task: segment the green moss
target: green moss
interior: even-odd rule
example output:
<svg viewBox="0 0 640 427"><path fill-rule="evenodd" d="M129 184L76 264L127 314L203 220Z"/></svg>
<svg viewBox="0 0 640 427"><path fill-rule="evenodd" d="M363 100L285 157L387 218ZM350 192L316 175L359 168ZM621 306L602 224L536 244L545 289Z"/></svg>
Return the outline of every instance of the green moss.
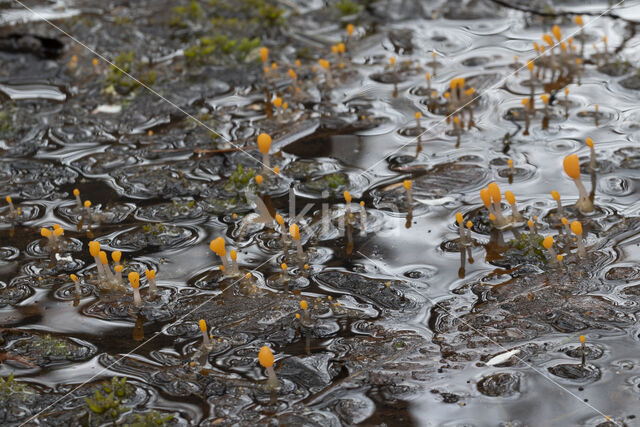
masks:
<svg viewBox="0 0 640 427"><path fill-rule="evenodd" d="M126 377L121 378L113 377L110 382L106 382L94 388L93 397L89 398L85 398L87 420L89 425L99 425L107 423L115 423L122 413L129 411L130 409L121 405L123 400L130 396L133 392L133 388L127 384Z"/></svg>
<svg viewBox="0 0 640 427"><path fill-rule="evenodd" d="M3 401L5 405L7 400L25 402L31 400L36 394L34 390L26 384L16 381L12 372L7 378L0 378L0 401Z"/></svg>
<svg viewBox="0 0 640 427"><path fill-rule="evenodd" d="M173 8L173 14L170 19L170 25L180 27L187 27L187 21L199 22L203 20L205 16L203 9L199 3L195 0L191 0L188 6L178 6Z"/></svg>
<svg viewBox="0 0 640 427"><path fill-rule="evenodd" d="M114 87L121 92L128 92L138 87L139 83L127 76L127 74L134 75L138 80L147 85L155 83L156 75L155 71L151 70L145 72L141 72L142 65L134 59L134 52L121 52L113 61L114 65L110 66L105 79L105 84L107 88Z"/></svg>
<svg viewBox="0 0 640 427"><path fill-rule="evenodd" d="M12 115L9 111L3 110L4 111L0 111L0 132L5 132L9 131L12 128L13 124L13 120Z"/></svg>
<svg viewBox="0 0 640 427"><path fill-rule="evenodd" d="M238 164L237 168L231 175L228 179L224 186L224 190L230 192L243 192L248 186L254 182L253 179L256 174L255 170L251 168L245 170L241 164Z"/></svg>
<svg viewBox="0 0 640 427"><path fill-rule="evenodd" d="M72 357L73 353L79 349L79 347L65 339L55 338L48 334L43 336L35 335L25 339L22 339L16 343L16 350L28 354L37 353L51 359L67 359Z"/></svg>
<svg viewBox="0 0 640 427"><path fill-rule="evenodd" d="M521 252L523 256L537 258L546 263L546 258L544 254L544 249L542 245L544 238L540 234L521 233L518 240L512 239L510 242L511 247Z"/></svg>
<svg viewBox="0 0 640 427"><path fill-rule="evenodd" d="M361 6L353 1L349 0L341 0L333 5L340 11L341 15L345 16L357 14L361 10Z"/></svg>
<svg viewBox="0 0 640 427"><path fill-rule="evenodd" d="M245 59L250 52L260 46L260 38L249 39L245 37L239 40L233 39L223 35L217 35L212 37L204 37L200 38L197 44L191 46L184 51L184 56L190 61L202 64L219 62L221 58L218 56L224 55L241 62Z"/></svg>
<svg viewBox="0 0 640 427"><path fill-rule="evenodd" d="M323 178L328 187L332 189L336 189L347 185L347 179L345 175L340 173L332 173L334 174L325 175Z"/></svg>
<svg viewBox="0 0 640 427"><path fill-rule="evenodd" d="M163 426L167 425L173 420L174 416L171 414L164 414L153 410L144 414L133 414L127 422L122 425L125 427L144 427Z"/></svg>
<svg viewBox="0 0 640 427"><path fill-rule="evenodd" d="M166 231L166 226L162 223L153 223L151 224L146 224L142 227L144 232L149 234L158 235Z"/></svg>

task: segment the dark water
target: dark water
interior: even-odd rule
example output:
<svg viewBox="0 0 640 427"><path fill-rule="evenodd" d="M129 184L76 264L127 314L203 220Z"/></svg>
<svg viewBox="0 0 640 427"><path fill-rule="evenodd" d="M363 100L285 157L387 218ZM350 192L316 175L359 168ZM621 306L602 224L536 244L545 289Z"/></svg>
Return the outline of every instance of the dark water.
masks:
<svg viewBox="0 0 640 427"><path fill-rule="evenodd" d="M18 216L3 202L0 218L0 361L0 420L3 425L197 424L420 425L636 425L640 380L637 315L640 291L638 172L640 165L636 21L640 21L640 2L625 1L606 17L607 2L556 2L548 7L511 1L512 9L487 1L428 1L280 2L212 0L208 2L25 2L39 17L15 2L0 3L0 124L2 195L12 197ZM585 67L543 77L534 87L537 111L526 134L521 101L532 91L525 63L537 55L531 45L558 23L565 37L577 31L571 12L584 12ZM538 233L553 236L564 263L554 263L525 224L501 231L491 226L478 191L493 181L514 193L522 216L536 219ZM137 271L142 279L142 307L134 307L131 287L102 291L87 243L96 239L106 252L122 251L123 275ZM474 126L455 132L442 94L455 77L464 77L480 96L472 105ZM280 232L256 221L255 203L243 193L247 183L271 213L299 223L306 260L299 262L292 242L284 254ZM579 192L561 168L563 157L578 153L586 190L595 189L595 211L584 215L572 206ZM578 258L573 238L564 234L550 191L561 193L566 217L582 221L587 257ZM238 254L240 275L225 278L208 243L221 235ZM262 168L255 140L261 131L272 135L271 165L280 167L279 176L267 171L259 187L253 178ZM274 351L280 388L271 393L256 356L264 344ZM473 221L471 251L461 256L455 213ZM55 255L39 229L57 224L65 231ZM153 89L155 94L119 74L87 47L112 60ZM92 202L91 224L75 205L74 188ZM270 60L279 64L264 76L257 48L269 45ZM212 340L211 348L202 350L198 321L205 318ZM150 299L146 269L157 270L158 295ZM597 168L590 174L587 136L595 140ZM296 319L302 298L308 302L311 322ZM267 104L265 93L289 103L286 111ZM352 196L350 225L344 228L346 189ZM320 72L319 57L332 61L331 77ZM330 45L346 40L347 54L332 54ZM539 96L547 90L553 98L546 114ZM419 149L414 112L422 111ZM71 273L80 277L81 298L74 292ZM281 262L289 264L286 290L281 277ZM401 183L412 179L412 205ZM438 97L428 94L426 72ZM347 40L346 24L355 25L354 35ZM50 24L87 45L81 47ZM298 73L294 88L287 69ZM359 202L363 200L367 217L363 222Z"/></svg>

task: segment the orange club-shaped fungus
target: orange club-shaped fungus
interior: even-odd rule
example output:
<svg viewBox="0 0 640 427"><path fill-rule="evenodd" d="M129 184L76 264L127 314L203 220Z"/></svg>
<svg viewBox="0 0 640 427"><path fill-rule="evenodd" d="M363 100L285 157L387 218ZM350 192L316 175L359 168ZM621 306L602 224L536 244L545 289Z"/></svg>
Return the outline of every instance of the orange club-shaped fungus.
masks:
<svg viewBox="0 0 640 427"><path fill-rule="evenodd" d="M596 166L596 155L594 146L594 142L592 138L588 137L587 139L586 137L586 144L589 148L590 150L590 168L591 172L595 172Z"/></svg>
<svg viewBox="0 0 640 427"><path fill-rule="evenodd" d="M557 205L557 210L556 214L561 217L564 215L563 208L560 195L557 191L553 190L555 191L551 191L551 195L554 200L556 201Z"/></svg>
<svg viewBox="0 0 640 427"><path fill-rule="evenodd" d="M229 265L226 254L225 243L224 239L222 237L218 237L210 242L210 250L220 257L225 271L227 272L230 271Z"/></svg>
<svg viewBox="0 0 640 427"><path fill-rule="evenodd" d="M576 236L577 243L578 255L583 258L586 257L586 252L583 240L583 233L582 224L578 221L572 221L571 224L571 229Z"/></svg>
<svg viewBox="0 0 640 427"><path fill-rule="evenodd" d="M502 226L506 224L506 221L502 213L501 201L502 197L499 187L496 182L491 182L487 188L491 197L493 203L494 209L494 214L496 217L496 222L498 226Z"/></svg>
<svg viewBox="0 0 640 427"><path fill-rule="evenodd" d="M580 168L579 159L576 154L572 154L565 157L563 164L565 172L574 182L579 192L579 198L576 204L576 206L581 212L586 213L593 211L594 207L582 182L580 179Z"/></svg>
<svg viewBox="0 0 640 427"><path fill-rule="evenodd" d="M273 353L269 347L263 346L260 350L258 355L258 359L261 366L267 370L268 377L267 384L272 390L277 388L279 384L275 371L273 367L274 363L274 358Z"/></svg>
<svg viewBox="0 0 640 427"><path fill-rule="evenodd" d="M199 328L202 334L203 341L202 343L202 347L206 349L208 349L211 347L211 343L206 322L204 319L200 319L199 322Z"/></svg>
<svg viewBox="0 0 640 427"><path fill-rule="evenodd" d="M8 204L11 217L15 218L17 216L15 207L12 200L11 196L6 196L5 199Z"/></svg>
<svg viewBox="0 0 640 427"><path fill-rule="evenodd" d="M74 274L70 274L70 279L73 281L76 295L78 297L80 297L82 294L80 286L78 277Z"/></svg>
<svg viewBox="0 0 640 427"><path fill-rule="evenodd" d="M265 172L270 169L270 161L269 152L272 142L271 136L265 133L260 133L257 138L257 143L259 150L262 154L263 171Z"/></svg>
<svg viewBox="0 0 640 427"><path fill-rule="evenodd" d="M345 221L349 221L350 220L351 212L351 206L352 197L349 191L345 190L343 193L344 198L346 203L345 214Z"/></svg>
<svg viewBox="0 0 640 427"><path fill-rule="evenodd" d="M89 250L90 254L94 259L96 264L96 268L99 277L103 280L107 278L106 274L103 270L102 263L100 259L100 251L101 251L99 242L95 241L89 241Z"/></svg>
<svg viewBox="0 0 640 427"><path fill-rule="evenodd" d="M139 288L140 284L140 278L138 272L130 272L128 275L129 282L133 290L133 303L135 307L140 307L142 304Z"/></svg>
<svg viewBox="0 0 640 427"><path fill-rule="evenodd" d="M544 248L548 251L550 255L552 260L558 259L557 258L557 254L554 248L553 249L554 240L552 236L546 236L543 241L542 244Z"/></svg>
<svg viewBox="0 0 640 427"><path fill-rule="evenodd" d="M303 312L303 314L302 318L304 325L309 326L311 323L310 313L308 308L308 304L306 300L301 300L299 304Z"/></svg>
<svg viewBox="0 0 640 427"><path fill-rule="evenodd" d="M78 210L82 210L83 205L80 196L80 192L77 188L73 190L73 194L75 197L76 202L76 206Z"/></svg>
<svg viewBox="0 0 640 427"><path fill-rule="evenodd" d="M295 243L296 247L297 255L300 262L302 262L304 258L304 253L300 239L300 235L299 226L296 224L291 224L289 228L289 232L291 236Z"/></svg>
<svg viewBox="0 0 640 427"><path fill-rule="evenodd" d="M466 242L464 227L464 220L463 215L461 212L457 212L456 215L456 221L458 225L460 244L465 246Z"/></svg>
<svg viewBox="0 0 640 427"><path fill-rule="evenodd" d="M412 181L410 180L404 180L403 182L403 186L407 193L407 211L411 210L413 204L413 200Z"/></svg>
<svg viewBox="0 0 640 427"><path fill-rule="evenodd" d="M519 222L523 220L523 219L522 215L518 212L515 195L510 191L506 191L504 194L505 198L510 205L512 210L512 222Z"/></svg>

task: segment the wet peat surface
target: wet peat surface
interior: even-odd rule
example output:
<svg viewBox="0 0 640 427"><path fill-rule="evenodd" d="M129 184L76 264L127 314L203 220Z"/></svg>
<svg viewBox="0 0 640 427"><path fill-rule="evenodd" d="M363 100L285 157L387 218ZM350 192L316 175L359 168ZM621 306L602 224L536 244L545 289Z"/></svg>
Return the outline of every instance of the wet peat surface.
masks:
<svg viewBox="0 0 640 427"><path fill-rule="evenodd" d="M0 196L0 425L456 425L499 426L638 425L639 410L640 208L636 183L640 183L640 76L638 64L640 5L628 0L609 13L607 1L559 1L544 6L522 1L297 0L61 1L0 2ZM492 181L515 194L521 220L500 229L491 223L478 192ZM594 210L585 214L574 206L579 192L563 170L563 157L577 153L585 187L594 194ZM554 24L560 27L564 44L536 59L534 73L525 66ZM273 350L278 387L272 388L256 356L264 345ZM208 243L222 236L238 262L223 269ZM579 255L575 237L559 219L580 220L587 254ZM89 241L97 241L109 257L108 271L89 252ZM268 169L256 141L259 133L272 135ZM140 276L140 304L126 278L131 272ZM473 223L461 242L455 213ZM544 236L553 236L560 262L542 246ZM595 141L595 169L591 169L587 136ZM285 231L296 222L301 230L298 244ZM554 190L562 194L563 213L549 194ZM199 321L206 321L209 345L204 346ZM582 32L573 19L581 12L585 24ZM464 76L462 92L449 83ZM156 290L144 273L155 270ZM122 252L117 272L111 253ZM505 199L504 216L513 214ZM523 98L536 106L527 112ZM402 184L411 179L411 195Z"/></svg>

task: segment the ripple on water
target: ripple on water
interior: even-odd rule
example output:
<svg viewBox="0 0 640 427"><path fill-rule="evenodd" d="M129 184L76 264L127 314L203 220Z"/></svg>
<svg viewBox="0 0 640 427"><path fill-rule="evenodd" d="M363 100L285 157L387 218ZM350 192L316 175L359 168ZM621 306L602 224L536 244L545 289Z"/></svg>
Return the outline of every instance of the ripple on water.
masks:
<svg viewBox="0 0 640 427"><path fill-rule="evenodd" d="M477 388L480 393L486 396L493 397L508 397L516 395L520 393L520 375L514 373L502 372L503 373L498 373L482 378L477 384Z"/></svg>

